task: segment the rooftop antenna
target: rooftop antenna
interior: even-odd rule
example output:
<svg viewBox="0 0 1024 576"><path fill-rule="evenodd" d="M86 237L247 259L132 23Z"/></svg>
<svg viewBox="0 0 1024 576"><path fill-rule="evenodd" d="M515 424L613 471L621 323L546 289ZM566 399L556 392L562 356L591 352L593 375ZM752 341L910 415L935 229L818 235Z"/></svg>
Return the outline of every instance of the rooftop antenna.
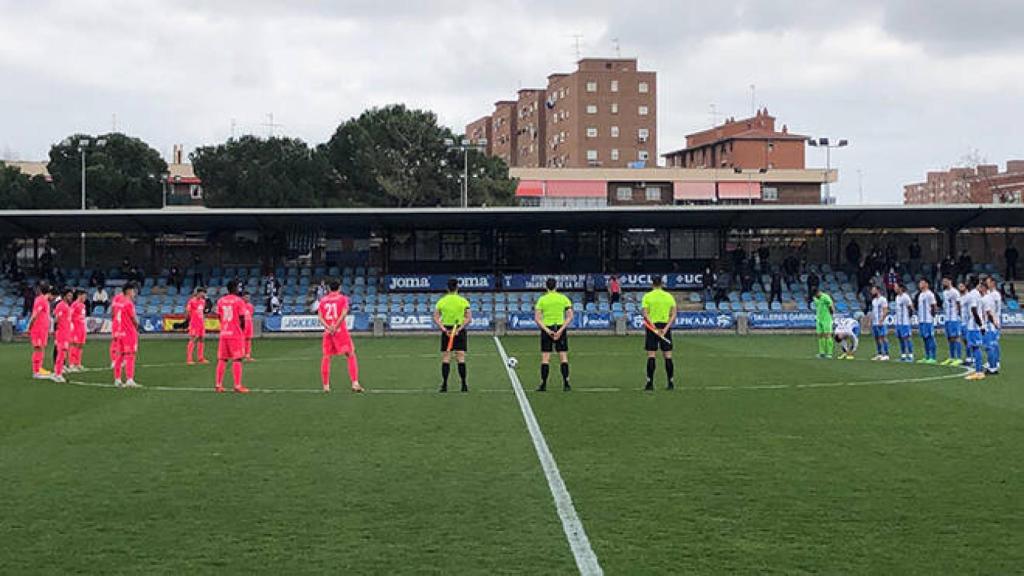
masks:
<svg viewBox="0 0 1024 576"><path fill-rule="evenodd" d="M235 140L236 134L237 121L235 118L231 118L230 121L230 138Z"/></svg>
<svg viewBox="0 0 1024 576"><path fill-rule="evenodd" d="M583 34L578 33L571 35L574 40L574 47L576 59L578 62L581 58L582 60L581 42L583 38Z"/></svg>
<svg viewBox="0 0 1024 576"><path fill-rule="evenodd" d="M112 133L117 133L118 129L117 128L117 117L116 113L113 113L111 119L111 129Z"/></svg>
<svg viewBox="0 0 1024 576"><path fill-rule="evenodd" d="M749 86L751 94L751 117L756 116L756 85L752 83Z"/></svg>
<svg viewBox="0 0 1024 576"><path fill-rule="evenodd" d="M268 137L274 137L274 129L278 128L283 126L274 122L274 115L272 112L267 114L267 121L264 125L268 130Z"/></svg>
<svg viewBox="0 0 1024 576"><path fill-rule="evenodd" d="M717 126L718 119L717 106L713 103L709 105L710 113L710 117L712 126Z"/></svg>
<svg viewBox="0 0 1024 576"><path fill-rule="evenodd" d="M617 37L611 39L616 56L616 58L621 58L621 50L620 41Z"/></svg>

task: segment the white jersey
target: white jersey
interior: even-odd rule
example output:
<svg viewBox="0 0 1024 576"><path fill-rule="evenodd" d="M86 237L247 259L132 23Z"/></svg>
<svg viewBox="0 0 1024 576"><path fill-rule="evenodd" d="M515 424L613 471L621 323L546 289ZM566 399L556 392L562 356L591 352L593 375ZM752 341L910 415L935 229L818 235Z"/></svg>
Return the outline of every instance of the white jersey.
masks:
<svg viewBox="0 0 1024 576"><path fill-rule="evenodd" d="M871 306L871 320L872 326L881 326L885 324L888 306L888 301L885 296L880 295L872 299Z"/></svg>
<svg viewBox="0 0 1024 576"><path fill-rule="evenodd" d="M990 313L997 321L1001 321L1002 296L997 290L989 290L982 299L984 313L983 317L987 329L996 329L996 325L989 319Z"/></svg>
<svg viewBox="0 0 1024 576"><path fill-rule="evenodd" d="M858 320L848 317L836 319L834 323L834 334L841 336L856 336L855 331L859 326Z"/></svg>
<svg viewBox="0 0 1024 576"><path fill-rule="evenodd" d="M961 296L959 292L956 288L950 288L943 291L942 295L943 299L943 312L946 322L957 322L961 321Z"/></svg>
<svg viewBox="0 0 1024 576"><path fill-rule="evenodd" d="M900 326L905 325L911 325L911 318L912 300L910 296L904 292L896 297L895 304L895 324Z"/></svg>
<svg viewBox="0 0 1024 576"><path fill-rule="evenodd" d="M982 297L977 289L973 289L964 296L961 302L962 312L967 330L977 331L981 329L975 318L975 314L971 311L976 311L979 318L983 318Z"/></svg>
<svg viewBox="0 0 1024 576"><path fill-rule="evenodd" d="M934 323L934 308L937 304L935 294L930 290L926 290L918 293L917 304L917 314L919 323L929 324Z"/></svg>

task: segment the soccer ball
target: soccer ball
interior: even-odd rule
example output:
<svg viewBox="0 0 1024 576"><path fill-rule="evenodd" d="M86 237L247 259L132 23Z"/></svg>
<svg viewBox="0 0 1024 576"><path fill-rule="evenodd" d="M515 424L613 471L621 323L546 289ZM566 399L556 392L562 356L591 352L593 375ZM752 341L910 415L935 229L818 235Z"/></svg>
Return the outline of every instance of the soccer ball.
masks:
<svg viewBox="0 0 1024 576"><path fill-rule="evenodd" d="M512 369L516 369L518 365L518 360L514 357L509 357L507 361L507 363L508 367Z"/></svg>

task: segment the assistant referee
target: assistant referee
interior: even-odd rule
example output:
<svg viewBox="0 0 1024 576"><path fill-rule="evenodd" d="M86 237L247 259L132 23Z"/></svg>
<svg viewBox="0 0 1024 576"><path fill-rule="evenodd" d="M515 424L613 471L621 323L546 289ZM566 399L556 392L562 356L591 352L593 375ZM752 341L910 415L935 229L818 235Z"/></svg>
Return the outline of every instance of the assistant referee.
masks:
<svg viewBox="0 0 1024 576"><path fill-rule="evenodd" d="M550 359L552 351L558 351L564 391L570 391L568 352L568 335L566 331L573 321L574 313L571 300L557 290L557 282L555 278L547 278L546 283L547 292L537 300L535 307L535 320L540 330L541 364L541 383L536 391L541 392L546 391L550 368Z"/></svg>
<svg viewBox="0 0 1024 576"><path fill-rule="evenodd" d="M461 384L461 392L468 392L466 369L466 354L468 342L467 329L472 319L469 302L458 293L459 284L457 279L451 277L447 284L448 293L437 302L433 317L434 322L440 330L440 341L442 383L438 391L442 393L447 392L450 372L451 352L455 352ZM447 347L451 341L451 350Z"/></svg>
<svg viewBox="0 0 1024 576"><path fill-rule="evenodd" d="M677 306L674 296L664 290L662 276L654 276L652 283L652 289L642 297L642 313L646 325L655 327L653 332L650 327L646 327L645 350L647 355L645 391L654 391L653 381L656 368L656 361L657 351L661 350L664 360L667 377L667 390L674 390L674 364L672 358L673 345L671 328L675 321L677 313Z"/></svg>

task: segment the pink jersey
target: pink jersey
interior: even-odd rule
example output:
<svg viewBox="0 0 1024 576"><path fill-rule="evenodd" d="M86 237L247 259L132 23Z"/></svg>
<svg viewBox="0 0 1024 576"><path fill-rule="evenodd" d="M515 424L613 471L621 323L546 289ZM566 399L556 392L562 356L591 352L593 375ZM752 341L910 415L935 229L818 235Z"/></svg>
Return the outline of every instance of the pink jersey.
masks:
<svg viewBox="0 0 1024 576"><path fill-rule="evenodd" d="M84 303L77 300L71 304L72 335L76 342L82 342L86 333L86 307Z"/></svg>
<svg viewBox="0 0 1024 576"><path fill-rule="evenodd" d="M190 326L200 326L204 324L205 319L204 315L205 303L205 299L200 297L193 297L187 302L185 310Z"/></svg>
<svg viewBox="0 0 1024 576"><path fill-rule="evenodd" d="M36 317L29 329L30 334L35 335L45 335L49 333L51 324L50 306L50 302L46 294L41 294L35 297L31 314Z"/></svg>
<svg viewBox="0 0 1024 576"><path fill-rule="evenodd" d="M320 301L319 310L328 324L334 324L342 314L346 313L349 308L349 301L347 297L339 292L330 292ZM342 322L339 328L339 332L347 332L346 322Z"/></svg>
<svg viewBox="0 0 1024 576"><path fill-rule="evenodd" d="M246 324L244 330L245 338L252 338L254 331L253 325L254 325L255 306L250 302L246 302L242 301L245 309L246 319Z"/></svg>
<svg viewBox="0 0 1024 576"><path fill-rule="evenodd" d="M128 338L137 337L137 320L134 302L130 299L122 295L120 298L115 297L112 307L112 333L115 338Z"/></svg>
<svg viewBox="0 0 1024 576"><path fill-rule="evenodd" d="M58 342L70 342L72 335L72 315L71 306L65 300L61 299L56 306L54 310L55 328L55 337Z"/></svg>
<svg viewBox="0 0 1024 576"><path fill-rule="evenodd" d="M240 319L245 315L245 303L238 295L228 294L219 299L217 303L217 312L220 319L220 332L221 338L232 339L238 339L245 338Z"/></svg>

